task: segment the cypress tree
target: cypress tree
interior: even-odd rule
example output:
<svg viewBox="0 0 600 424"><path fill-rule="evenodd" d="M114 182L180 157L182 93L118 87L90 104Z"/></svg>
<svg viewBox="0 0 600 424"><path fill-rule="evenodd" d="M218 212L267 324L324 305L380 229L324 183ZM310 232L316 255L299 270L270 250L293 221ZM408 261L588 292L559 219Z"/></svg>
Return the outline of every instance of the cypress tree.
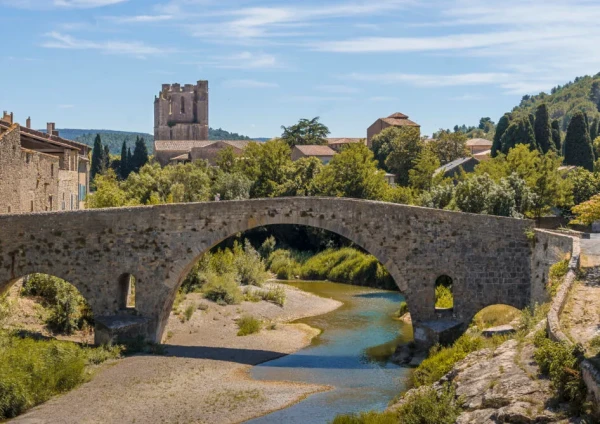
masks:
<svg viewBox="0 0 600 424"><path fill-rule="evenodd" d="M127 144L126 140L124 140L122 145L121 154L120 164L120 168L119 172L122 179L126 179L128 176L128 160L127 162L128 156Z"/></svg>
<svg viewBox="0 0 600 424"><path fill-rule="evenodd" d="M590 127L590 138L592 142L592 144L599 135L600 137L600 118L595 118Z"/></svg>
<svg viewBox="0 0 600 424"><path fill-rule="evenodd" d="M131 172L139 172L139 169L143 166L148 162L148 152L143 138L137 138L136 141L131 163Z"/></svg>
<svg viewBox="0 0 600 424"><path fill-rule="evenodd" d="M127 158L127 172L128 176L130 174L132 170L133 160L132 152L130 147L128 147Z"/></svg>
<svg viewBox="0 0 600 424"><path fill-rule="evenodd" d="M560 123L557 119L553 120L551 125L552 133L552 140L555 146L556 151L560 153L561 155L563 154L562 149L561 136Z"/></svg>
<svg viewBox="0 0 600 424"><path fill-rule="evenodd" d="M550 128L549 115L548 110L546 104L542 104L538 106L536 111L534 131L535 135L536 142L539 147L544 154L551 150L555 150L555 146L552 140L551 127Z"/></svg>
<svg viewBox="0 0 600 424"><path fill-rule="evenodd" d="M528 116L528 118L533 129L535 126L535 115L532 113L531 112Z"/></svg>
<svg viewBox="0 0 600 424"><path fill-rule="evenodd" d="M496 127L496 131L495 133L491 150L491 156L496 157L498 153L502 151L501 139L503 135L508 128L510 124L510 114L504 114L500 119Z"/></svg>
<svg viewBox="0 0 600 424"><path fill-rule="evenodd" d="M100 136L98 133L95 138L92 153L91 165L90 170L90 179L93 180L98 173L102 173L102 171L104 164L104 152Z"/></svg>
<svg viewBox="0 0 600 424"><path fill-rule="evenodd" d="M585 114L582 112L577 112L572 118L569 124L564 144L565 152L565 164L570 165L580 166L592 172L594 163L594 156L589 133L586 124Z"/></svg>
<svg viewBox="0 0 600 424"><path fill-rule="evenodd" d="M103 162L103 172L104 172L110 168L110 153L108 145L104 145Z"/></svg>
<svg viewBox="0 0 600 424"><path fill-rule="evenodd" d="M538 149L535 139L534 130L528 117L524 117L513 121L503 135L501 139L502 153L506 154L514 147L518 144L528 144L531 150Z"/></svg>

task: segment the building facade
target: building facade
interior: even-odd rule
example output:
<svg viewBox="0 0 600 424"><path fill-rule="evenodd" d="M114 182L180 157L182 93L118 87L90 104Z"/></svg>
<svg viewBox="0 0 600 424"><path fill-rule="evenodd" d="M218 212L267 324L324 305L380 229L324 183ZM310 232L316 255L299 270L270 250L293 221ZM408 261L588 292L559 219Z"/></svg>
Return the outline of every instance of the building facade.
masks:
<svg viewBox="0 0 600 424"><path fill-rule="evenodd" d="M336 153L336 151L326 145L295 145L292 150L291 157L292 161L296 161L302 158L307 157L315 157L321 160L322 164L328 164Z"/></svg>
<svg viewBox="0 0 600 424"><path fill-rule="evenodd" d="M372 140L376 135L380 133L385 129L389 127L411 127L420 128L420 125L408 119L408 116L401 113L395 113L385 118L380 118L375 121L367 130L367 146L370 147L372 146Z"/></svg>
<svg viewBox="0 0 600 424"><path fill-rule="evenodd" d="M154 134L155 140L208 140L209 121L208 108L208 81L200 80L196 85L186 84L182 87L179 83L169 84L163 84L160 94L155 97L154 108Z"/></svg>
<svg viewBox="0 0 600 424"><path fill-rule="evenodd" d="M13 115L5 112L0 120L0 214L68 210L75 210L84 208L89 185L89 146L59 137L54 123L48 123L46 133L30 129L31 122L28 117L25 128L13 122Z"/></svg>

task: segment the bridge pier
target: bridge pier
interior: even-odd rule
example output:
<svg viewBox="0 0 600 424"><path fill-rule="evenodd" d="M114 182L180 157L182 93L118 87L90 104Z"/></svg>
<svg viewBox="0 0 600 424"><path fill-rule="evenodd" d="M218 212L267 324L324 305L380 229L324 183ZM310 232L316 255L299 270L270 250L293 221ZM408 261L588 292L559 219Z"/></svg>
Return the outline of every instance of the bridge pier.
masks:
<svg viewBox="0 0 600 424"><path fill-rule="evenodd" d="M122 314L124 315L104 316L95 318L95 332L94 343L97 345L121 343L141 338L148 341L153 341L151 336L152 332L151 320L141 316Z"/></svg>
<svg viewBox="0 0 600 424"><path fill-rule="evenodd" d="M467 325L465 323L449 318L445 319L440 319L424 321L413 321L414 339L417 348L424 350L427 350L436 344L448 345L452 343L462 335L466 329Z"/></svg>

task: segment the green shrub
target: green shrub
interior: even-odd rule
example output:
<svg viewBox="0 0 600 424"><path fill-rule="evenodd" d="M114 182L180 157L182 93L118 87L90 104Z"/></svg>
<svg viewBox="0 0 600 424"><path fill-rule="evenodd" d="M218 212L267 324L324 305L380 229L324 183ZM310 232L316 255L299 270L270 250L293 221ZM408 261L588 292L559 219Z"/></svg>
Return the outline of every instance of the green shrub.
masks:
<svg viewBox="0 0 600 424"><path fill-rule="evenodd" d="M261 299L267 301L272 302L280 306L284 305L286 298L286 293L283 287L274 287L276 288L271 288L267 290L262 290L256 293Z"/></svg>
<svg viewBox="0 0 600 424"><path fill-rule="evenodd" d="M11 315L12 311L12 304L8 299L8 295L6 294L4 295L0 295L0 328L1 328L5 320Z"/></svg>
<svg viewBox="0 0 600 424"><path fill-rule="evenodd" d="M246 240L243 249L240 244L236 242L233 249L234 257L234 263L241 285L252 285L260 287L264 284L268 277L264 263L259 254L252 246L248 240Z"/></svg>
<svg viewBox="0 0 600 424"><path fill-rule="evenodd" d="M220 275L212 274L209 279L208 283L204 284L202 291L207 299L218 303L227 304L239 304L243 299L243 295L239 286L233 274Z"/></svg>
<svg viewBox="0 0 600 424"><path fill-rule="evenodd" d="M45 323L54 331L69 334L84 327L84 326L93 324L93 315L89 305L74 286L63 280L49 275L41 274L33 274L25 279L21 293L26 296L38 296L43 298L45 306L51 310Z"/></svg>
<svg viewBox="0 0 600 424"><path fill-rule="evenodd" d="M454 388L447 384L439 393L431 386L412 392L406 396L402 405L398 410L398 414L399 422L406 424L421 424L425 423L446 424L453 424L456 420L462 411L460 403L456 401Z"/></svg>
<svg viewBox="0 0 600 424"><path fill-rule="evenodd" d="M0 418L8 418L16 416L31 407L47 400L53 395L68 391L83 381L85 376L86 352L74 343L45 340L22 339L17 336L0 335Z"/></svg>
<svg viewBox="0 0 600 424"><path fill-rule="evenodd" d="M269 269L276 274L277 278L285 280L294 279L300 275L301 268L301 264L293 255L292 251L280 249L273 252L269 257L268 261Z"/></svg>
<svg viewBox="0 0 600 424"><path fill-rule="evenodd" d="M87 360L87 364L93 365L97 365L111 359L116 359L120 358L125 348L124 346L120 345L103 345L96 347L88 347L84 348L86 355Z"/></svg>
<svg viewBox="0 0 600 424"><path fill-rule="evenodd" d="M249 315L246 315L237 320L237 324L239 328L237 335L240 336L244 336L256 333L260 331L262 325L261 321Z"/></svg>
<svg viewBox="0 0 600 424"><path fill-rule="evenodd" d="M401 406L396 411L377 412L371 411L358 414L339 415L330 423L338 424L453 424L456 420L462 411L460 402L456 400L454 388L448 384L438 392L433 387L429 386L416 391L411 392L404 398Z"/></svg>
<svg viewBox="0 0 600 424"><path fill-rule="evenodd" d="M463 359L470 353L483 348L484 342L481 337L464 334L452 346L444 347L437 345L431 348L428 356L414 371L411 377L413 385L416 387L432 384L448 373L457 362Z"/></svg>
<svg viewBox="0 0 600 424"><path fill-rule="evenodd" d="M189 304L184 311L184 316L186 321L189 321L192 317L196 309L196 305L194 304Z"/></svg>
<svg viewBox="0 0 600 424"><path fill-rule="evenodd" d="M548 277L547 290L551 297L555 296L567 273L570 260L566 257L565 259L554 264L550 267Z"/></svg>
<svg viewBox="0 0 600 424"><path fill-rule="evenodd" d="M435 306L437 308L453 308L453 296L451 287L447 287L443 285L438 285L435 290L436 301Z"/></svg>
<svg viewBox="0 0 600 424"><path fill-rule="evenodd" d="M272 236L270 236L263 242L259 249L259 252L261 256L264 260L268 260L271 254L275 251L276 243L276 239Z"/></svg>
<svg viewBox="0 0 600 424"><path fill-rule="evenodd" d="M534 352L534 358L543 374L549 376L559 401L568 401L575 412L581 412L586 396L586 387L579 367L583 353L580 346L570 346L565 343L559 342L555 342L547 338L545 330L541 330L534 336L534 344L536 348Z"/></svg>

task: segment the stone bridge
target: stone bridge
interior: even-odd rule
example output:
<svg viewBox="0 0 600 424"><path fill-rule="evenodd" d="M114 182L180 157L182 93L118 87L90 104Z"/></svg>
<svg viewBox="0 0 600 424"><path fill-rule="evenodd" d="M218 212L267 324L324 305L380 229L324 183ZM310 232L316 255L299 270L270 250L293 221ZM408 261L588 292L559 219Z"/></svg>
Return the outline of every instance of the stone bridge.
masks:
<svg viewBox="0 0 600 424"><path fill-rule="evenodd" d="M544 280L549 266L570 250L570 238L536 231L535 241L526 236L531 221L481 215L477 215L355 199L303 197L230 201L15 215L0 215L0 294L18 279L33 273L44 273L59 277L73 284L88 301L96 318L96 342L142 335L151 341L160 342L178 288L198 258L221 241L237 233L257 227L278 224L298 224L324 229L344 236L377 257L389 272L406 298L415 328L415 339L422 343L449 340L464 330L475 314L488 305L505 304L520 308L545 299ZM442 311L435 309L435 281L442 274L453 279L454 309ZM136 278L135 308L128 308L126 301L130 274Z"/></svg>

